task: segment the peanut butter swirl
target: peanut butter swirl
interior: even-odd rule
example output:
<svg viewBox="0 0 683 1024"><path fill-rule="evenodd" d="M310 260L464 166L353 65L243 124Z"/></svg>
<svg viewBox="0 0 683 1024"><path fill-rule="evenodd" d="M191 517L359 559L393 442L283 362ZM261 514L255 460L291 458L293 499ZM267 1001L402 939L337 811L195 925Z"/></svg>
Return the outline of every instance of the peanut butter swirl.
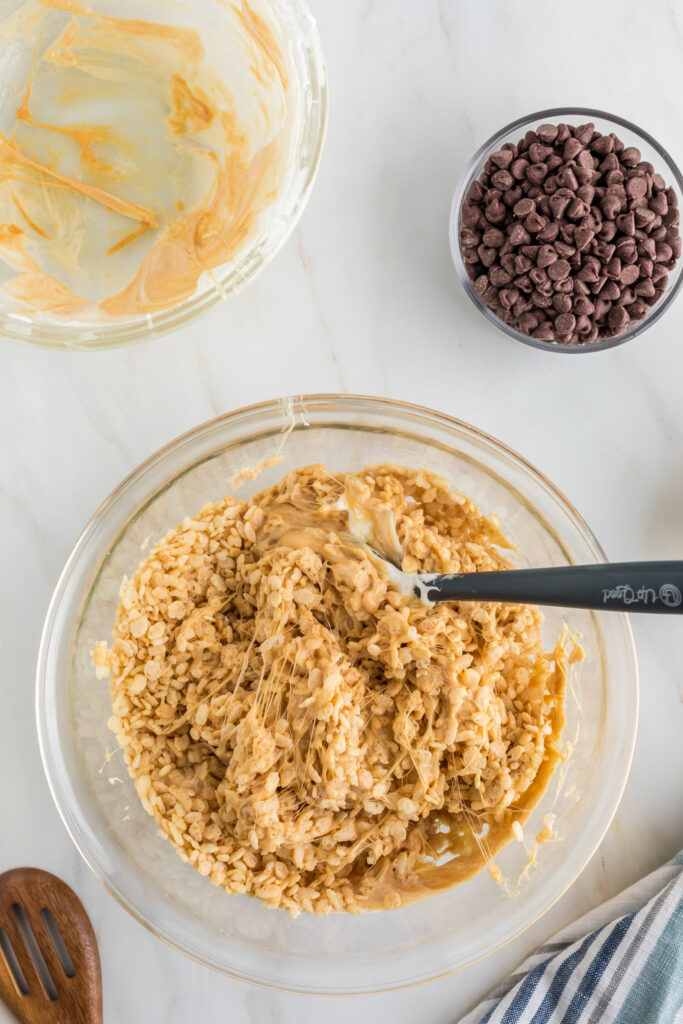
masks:
<svg viewBox="0 0 683 1024"><path fill-rule="evenodd" d="M246 0L224 7L230 34L225 67L214 66L199 29L109 16L78 0L27 0L2 24L3 36L26 55L32 50L26 80L12 83L18 91L15 106L0 117L0 260L7 265L0 277L0 308L89 321L118 320L165 310L194 295L202 278L234 260L256 236L285 176L293 116L287 67L277 33Z"/></svg>
<svg viewBox="0 0 683 1024"><path fill-rule="evenodd" d="M206 506L169 533L123 585L113 641L97 645L95 663L111 680L114 729L143 804L184 858L230 893L247 893L292 914L395 908L470 878L486 864L495 880L501 879L492 857L518 830L545 788L558 759L567 658L562 640L551 653L543 648L539 610L528 606L467 603L428 607L396 588L370 546L353 533L348 506L382 528L368 537L375 547L399 540L405 571L466 572L504 568L507 542L497 526L443 480L428 473L387 465L338 476L316 465L294 471L276 485L243 502L231 497Z"/></svg>

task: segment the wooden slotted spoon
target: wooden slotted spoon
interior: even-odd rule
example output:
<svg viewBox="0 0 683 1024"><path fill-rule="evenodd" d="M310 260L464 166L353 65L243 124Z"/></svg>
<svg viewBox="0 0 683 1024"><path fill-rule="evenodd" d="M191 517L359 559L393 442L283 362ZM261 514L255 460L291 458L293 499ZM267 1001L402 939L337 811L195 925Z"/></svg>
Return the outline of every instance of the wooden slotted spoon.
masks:
<svg viewBox="0 0 683 1024"><path fill-rule="evenodd" d="M87 914L76 894L62 881L48 872L30 868L19 868L0 875L0 998L23 1024L102 1024L102 987L100 959L95 935Z"/></svg>

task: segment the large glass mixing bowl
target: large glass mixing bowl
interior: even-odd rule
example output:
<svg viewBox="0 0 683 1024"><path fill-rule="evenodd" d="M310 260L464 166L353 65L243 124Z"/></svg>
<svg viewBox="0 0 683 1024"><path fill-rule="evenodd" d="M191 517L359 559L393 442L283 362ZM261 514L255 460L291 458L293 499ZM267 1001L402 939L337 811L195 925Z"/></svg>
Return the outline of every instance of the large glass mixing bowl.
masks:
<svg viewBox="0 0 683 1024"><path fill-rule="evenodd" d="M145 546L206 503L231 493L234 473L281 453L284 461L239 486L240 497L273 483L292 468L320 461L336 471L356 470L367 464L387 461L437 471L503 522L505 533L518 546L520 566L542 566L601 561L604 553L581 517L548 480L509 448L466 424L424 408L372 398L320 395L260 404L218 418L186 434L151 457L115 490L85 528L59 579L44 627L37 674L37 718L41 751L52 794L69 833L94 873L122 905L159 937L203 964L244 980L285 989L318 993L354 993L385 990L430 979L479 959L522 932L563 894L588 862L610 824L624 788L634 749L638 709L637 663L629 620L624 614L545 609L544 639L551 648L564 624L581 635L586 658L572 675L563 739L574 744L524 828L532 843L548 813L555 814L557 837L539 846L536 864L516 895L506 895L485 871L460 886L406 908L363 915L300 916L296 921L245 896L228 896L181 860L143 809L107 724L110 702L108 681L98 680L90 662L94 643L111 635L122 577L135 571ZM521 843L511 842L496 859L514 888L527 860Z"/></svg>

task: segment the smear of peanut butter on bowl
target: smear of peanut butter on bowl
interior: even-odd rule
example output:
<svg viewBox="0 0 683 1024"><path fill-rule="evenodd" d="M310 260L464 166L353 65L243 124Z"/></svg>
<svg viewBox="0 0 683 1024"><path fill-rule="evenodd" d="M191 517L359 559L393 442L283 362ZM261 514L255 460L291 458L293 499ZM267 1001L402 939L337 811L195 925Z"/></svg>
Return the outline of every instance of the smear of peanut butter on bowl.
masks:
<svg viewBox="0 0 683 1024"><path fill-rule="evenodd" d="M277 195L287 168L291 114L286 62L276 33L246 0L225 6L232 58L223 67L207 57L207 41L197 29L175 24L111 16L76 0L27 0L1 24L12 54L22 53L26 80L12 82L17 98L0 113L0 263L0 309L98 322L164 311L194 295L203 277L236 260L262 229L263 217ZM161 18L167 5L161 0L153 6Z"/></svg>

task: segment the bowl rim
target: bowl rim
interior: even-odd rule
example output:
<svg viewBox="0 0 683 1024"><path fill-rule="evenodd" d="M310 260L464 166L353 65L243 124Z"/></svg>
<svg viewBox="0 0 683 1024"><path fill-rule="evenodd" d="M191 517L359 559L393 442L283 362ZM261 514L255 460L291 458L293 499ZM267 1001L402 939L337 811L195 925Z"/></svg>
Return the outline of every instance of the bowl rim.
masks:
<svg viewBox="0 0 683 1024"><path fill-rule="evenodd" d="M562 106L545 109L513 120L495 133L480 146L468 163L455 188L449 214L449 241L452 259L464 290L479 312L505 335L526 345L540 350L570 355L582 354L608 350L622 345L645 333L666 312L683 286L683 258L679 259L675 272L676 278L670 289L643 320L637 321L621 334L586 345L564 345L532 338L501 320L481 301L468 275L461 255L459 238L460 212L466 194L483 160L505 141L511 141L506 137L522 128L554 118L569 118L575 116L599 119L620 127L644 141L658 154L674 177L674 182L667 187L676 186L681 204L683 204L683 175L677 163L665 148L649 133L634 123L620 116L594 108Z"/></svg>
<svg viewBox="0 0 683 1024"><path fill-rule="evenodd" d="M217 282L199 294L195 294L168 309L124 320L89 324L84 321L61 324L57 322L37 320L30 314L0 312L0 337L25 345L59 351L103 351L156 339L192 324L226 299L236 296L268 266L290 238L305 209L318 174L327 133L329 117L329 94L326 62L317 23L307 0L277 0L277 4L289 7L305 59L306 68L311 77L310 89L300 103L307 113L302 128L302 142L309 144L314 139L314 149L300 186L290 196L287 208L278 213L276 223L286 222L286 229L279 232L275 242L259 258L255 266L242 269L245 263L249 264L253 255L253 245L242 252L231 272L238 279L227 291L218 272L214 273Z"/></svg>
<svg viewBox="0 0 683 1024"><path fill-rule="evenodd" d="M149 469L174 451L225 423L245 420L249 417L282 411L290 415L308 413L314 405L322 406L331 402L361 409L368 404L387 411L425 416L430 421L458 430L487 445L497 453L511 459L528 472L570 513L575 523L603 561L607 560L604 550L583 517L555 484L529 461L499 439L460 419L418 404L367 395L332 393L310 393L249 404L212 418L181 434L149 455L114 488L90 517L74 544L58 577L46 614L40 638L36 669L35 709L37 737L43 769L55 807L73 844L90 871L114 900L153 935L191 960L220 974L267 989L308 995L329 996L385 993L412 987L445 977L483 960L523 934L549 911L575 883L593 857L609 828L620 805L632 766L638 732L640 705L640 682L638 657L630 615L619 612L625 628L625 646L632 669L633 721L627 761L609 814L597 830L590 846L567 882L533 918L483 953L471 957L466 961L432 975L400 982L340 991L265 982L204 958L151 919L107 877L101 866L85 849L79 838L77 816L59 788L53 770L53 741L44 711L49 686L47 664L55 637L54 624L64 591L91 536L112 504L133 484L144 477Z"/></svg>

